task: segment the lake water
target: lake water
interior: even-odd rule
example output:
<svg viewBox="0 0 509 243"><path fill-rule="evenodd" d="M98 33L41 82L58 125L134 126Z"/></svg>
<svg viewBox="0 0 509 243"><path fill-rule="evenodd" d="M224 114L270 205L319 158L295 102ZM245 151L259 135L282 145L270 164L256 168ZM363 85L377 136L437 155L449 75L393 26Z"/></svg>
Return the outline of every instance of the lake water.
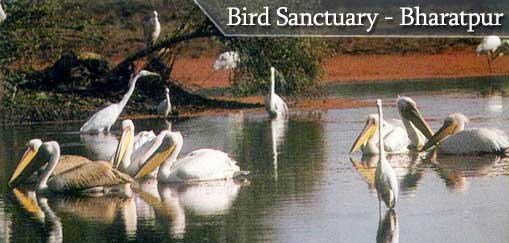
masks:
<svg viewBox="0 0 509 243"><path fill-rule="evenodd" d="M183 155L197 148L211 147L225 151L238 161L243 169L251 171L249 182L239 183L227 181L189 186L177 185L158 185L152 180L141 181L142 193L135 193L132 198L78 198L68 197L36 198L32 193L11 190L6 185L11 172L23 153L27 141L32 138L59 141L64 154L77 154L96 159L107 159L114 151L119 133L118 123L112 136L79 136L80 123L8 127L0 129L0 189L0 242L7 242L129 242L189 241L204 242L392 242L448 242L507 242L509 238L509 160L492 156L474 157L440 157L436 165L417 156L394 156L389 158L398 176L400 184L400 199L394 212L389 212L384 208L379 216L378 203L373 184L373 162L355 153L352 157L347 153L369 114L377 112L373 106L365 108L303 112L293 111L289 121L270 121L264 113L234 113L227 115L194 117L173 122L173 130L181 131L184 137ZM505 78L435 81L427 87L418 82L382 85L335 86L328 91L331 96L351 96L348 90L356 90L358 99L372 101L379 96L385 98L385 118L399 118L394 104L397 94L411 95L435 131L447 114L460 111L472 120L468 127L493 126L509 132L509 98L505 97ZM167 127L166 121L159 119L134 121L137 130L161 130Z"/></svg>

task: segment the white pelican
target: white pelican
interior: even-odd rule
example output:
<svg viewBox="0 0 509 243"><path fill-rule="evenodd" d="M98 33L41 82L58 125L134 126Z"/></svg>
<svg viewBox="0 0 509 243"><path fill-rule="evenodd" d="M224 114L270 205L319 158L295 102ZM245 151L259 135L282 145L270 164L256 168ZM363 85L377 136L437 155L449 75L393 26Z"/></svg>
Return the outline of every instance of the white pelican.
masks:
<svg viewBox="0 0 509 243"><path fill-rule="evenodd" d="M239 63L240 61L239 55L237 52L233 51L229 51L221 54L219 56L216 60L213 66L214 70L218 70L223 69L227 70L228 69L235 69Z"/></svg>
<svg viewBox="0 0 509 243"><path fill-rule="evenodd" d="M135 130L133 122L130 120L122 120L122 130L123 130L120 141L114 156L113 157L113 167L129 175L134 176L142 166L157 149L161 144L165 135L170 132L166 130L161 132L158 136L152 137L151 134L149 139L141 144L135 143L134 134Z"/></svg>
<svg viewBox="0 0 509 243"><path fill-rule="evenodd" d="M241 171L235 160L231 159L227 154L221 151L212 149L201 149L193 151L184 157L178 160L177 159L183 144L183 139L180 132L170 132L165 135L160 147L157 150L142 167L134 177L139 178L145 176L159 166L159 170L157 174L158 183L190 183L204 181L229 179L248 174L248 171Z"/></svg>
<svg viewBox="0 0 509 243"><path fill-rule="evenodd" d="M350 155L351 154L356 151L360 148L364 156L365 155L376 155L379 153L378 144L378 129L379 125L378 116L374 114L369 115L364 128L354 143L350 151ZM384 120L382 129L384 140L384 149L389 153L403 153L408 151L407 147L411 143L404 128L395 124L391 124Z"/></svg>
<svg viewBox="0 0 509 243"><path fill-rule="evenodd" d="M375 188L376 188L379 201L380 209L381 207L381 201L383 200L388 208L394 208L397 202L398 196L399 187L396 175L392 167L387 160L385 156L383 137L382 126L378 127L379 142L379 152L380 150L379 160L375 172ZM377 104L379 116L379 120L383 122L383 115L382 100L378 99Z"/></svg>
<svg viewBox="0 0 509 243"><path fill-rule="evenodd" d="M384 148L386 152L393 154L407 153L411 151L417 151L424 146L425 139L432 136L432 131L420 112L415 102L410 97L399 97L397 100L397 108L402 120L394 120L393 125L384 120L382 130L382 135L384 138ZM378 132L379 122L377 114L372 114L368 116L366 124L364 128L354 143L350 151L352 153L360 149L364 155L375 155L379 153L378 146Z"/></svg>
<svg viewBox="0 0 509 243"><path fill-rule="evenodd" d="M112 168L110 164L106 162L100 162L86 163L71 169L65 171L58 175L52 175L59 161L60 155L60 147L58 143L53 141L42 143L39 147L34 146L34 141L28 142L28 147L20 162L16 167L9 181L9 186L17 183L19 179L25 178L30 175L41 166L48 163L38 181L36 188L36 192L71 193L78 193L105 194L111 192L117 192L121 189L128 189L128 185L133 181L131 177Z"/></svg>
<svg viewBox="0 0 509 243"><path fill-rule="evenodd" d="M406 129L407 134L410 141L409 150L415 151L419 151L425 145L425 140L430 138L433 134L431 129L425 120L417 107L415 101L409 97L399 97L397 100L397 107L403 123Z"/></svg>
<svg viewBox="0 0 509 243"><path fill-rule="evenodd" d="M96 113L81 127L80 132L83 133L100 133L105 130L109 133L111 127L116 121L123 109L127 103L134 90L137 80L142 77L149 76L159 76L159 74L153 73L145 70L141 70L129 83L129 89L122 99L119 103L112 104L102 109Z"/></svg>
<svg viewBox="0 0 509 243"><path fill-rule="evenodd" d="M498 36L492 35L484 37L482 41L477 47L476 50L477 55L481 54L482 53L486 53L490 72L491 72L491 65L492 61L494 58L494 54L497 49L501 44L501 40Z"/></svg>
<svg viewBox="0 0 509 243"><path fill-rule="evenodd" d="M271 74L271 84L269 93L266 97L265 102L265 107L271 118L280 117L287 117L289 112L288 113L288 108L286 104L275 92L275 69L276 68L272 67L270 68Z"/></svg>
<svg viewBox="0 0 509 243"><path fill-rule="evenodd" d="M3 9L1 3L3 2L0 0L0 24L4 21L6 20L7 16Z"/></svg>
<svg viewBox="0 0 509 243"><path fill-rule="evenodd" d="M426 144L422 150L426 150L436 145L438 154L463 155L496 154L502 154L506 153L509 146L509 139L506 133L496 128L473 128L465 130L465 125L470 121L462 113L455 113L450 115L444 120L444 124Z"/></svg>
<svg viewBox="0 0 509 243"><path fill-rule="evenodd" d="M166 99L159 104L157 110L158 114L167 117L170 113L172 108L169 93L169 89L167 86L165 89L165 97Z"/></svg>
<svg viewBox="0 0 509 243"><path fill-rule="evenodd" d="M148 19L145 23L144 26L144 32L146 43L146 48L148 49L152 47L156 42L160 34L161 30L160 21L159 23L158 15L157 11L153 11L153 16Z"/></svg>

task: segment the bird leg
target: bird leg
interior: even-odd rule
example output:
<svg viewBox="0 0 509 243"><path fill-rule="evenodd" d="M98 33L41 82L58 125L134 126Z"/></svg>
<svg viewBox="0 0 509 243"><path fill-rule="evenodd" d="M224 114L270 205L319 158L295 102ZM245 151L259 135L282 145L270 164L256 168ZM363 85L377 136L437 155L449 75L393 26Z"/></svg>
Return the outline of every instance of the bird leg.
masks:
<svg viewBox="0 0 509 243"><path fill-rule="evenodd" d="M492 65L491 67L492 63L492 52L490 52L492 51L488 52L488 60L489 72L492 73Z"/></svg>

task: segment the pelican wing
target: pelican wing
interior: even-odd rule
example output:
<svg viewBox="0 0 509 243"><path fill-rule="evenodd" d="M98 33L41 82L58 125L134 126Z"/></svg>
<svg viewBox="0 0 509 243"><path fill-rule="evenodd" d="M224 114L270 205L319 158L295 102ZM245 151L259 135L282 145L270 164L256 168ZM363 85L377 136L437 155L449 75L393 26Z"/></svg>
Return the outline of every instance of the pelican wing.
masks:
<svg viewBox="0 0 509 243"><path fill-rule="evenodd" d="M507 148L509 148L509 140L507 134L498 129L492 128L476 128L472 129L464 130L456 134L449 137L439 144L438 151L442 154L465 155L474 155L490 153L496 153L503 152Z"/></svg>
<svg viewBox="0 0 509 243"><path fill-rule="evenodd" d="M55 176L48 182L48 186L52 191L59 192L77 192L95 187L108 186L129 183L133 181L131 177L112 168L110 163L104 162L95 162L93 163L86 163L71 170L69 170L62 174Z"/></svg>
<svg viewBox="0 0 509 243"><path fill-rule="evenodd" d="M92 162L91 160L87 158L82 156L70 155L62 155L59 160L59 162L53 172L53 176L61 174L67 171L75 168L86 163Z"/></svg>
<svg viewBox="0 0 509 243"><path fill-rule="evenodd" d="M384 136L384 146L385 150L389 153L399 153L407 151L407 148L410 143L406 130L403 127L395 126L394 125L393 129Z"/></svg>
<svg viewBox="0 0 509 243"><path fill-rule="evenodd" d="M237 165L235 160L231 159L227 154L219 150L207 149L201 149L192 152L183 158L175 162L170 171L172 171L167 182L190 182L210 180L215 180L231 178L235 175L233 174L241 170Z"/></svg>

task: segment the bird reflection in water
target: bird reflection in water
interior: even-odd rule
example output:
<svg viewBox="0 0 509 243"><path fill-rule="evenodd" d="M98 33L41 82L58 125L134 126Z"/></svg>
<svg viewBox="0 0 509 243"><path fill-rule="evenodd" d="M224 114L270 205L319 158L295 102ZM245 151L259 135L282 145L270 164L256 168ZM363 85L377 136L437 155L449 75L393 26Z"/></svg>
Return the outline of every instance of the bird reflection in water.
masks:
<svg viewBox="0 0 509 243"><path fill-rule="evenodd" d="M399 241L399 224L397 215L396 210L392 209L388 211L387 211L384 218L382 218L381 211L379 217L379 221L376 240L377 243L398 243Z"/></svg>
<svg viewBox="0 0 509 243"><path fill-rule="evenodd" d="M85 146L87 155L85 157L89 158L93 160L110 160L112 156L115 152L118 145L118 140L116 136L110 133L106 134L101 133L97 134L80 134L81 141Z"/></svg>
<svg viewBox="0 0 509 243"><path fill-rule="evenodd" d="M277 182L278 174L278 147L282 144L283 144L287 127L288 121L287 119L281 118L275 118L271 120L271 131L272 145L273 155L274 177Z"/></svg>
<svg viewBox="0 0 509 243"><path fill-rule="evenodd" d="M453 191L466 191L468 188L468 183L467 178L472 177L506 175L505 169L509 164L509 158L502 158L498 155L488 154L478 156L474 155L449 156L443 155L437 158L436 154L424 160L433 164L433 169L444 182L447 188Z"/></svg>
<svg viewBox="0 0 509 243"><path fill-rule="evenodd" d="M387 155L387 159L392 166L395 173L399 181L400 191L405 195L414 195L418 188L419 184L423 179L425 170L419 160L419 155L415 154L396 154L392 155ZM375 172L378 161L378 155L363 155L360 162L350 158L353 166L367 183L370 191L375 193Z"/></svg>

